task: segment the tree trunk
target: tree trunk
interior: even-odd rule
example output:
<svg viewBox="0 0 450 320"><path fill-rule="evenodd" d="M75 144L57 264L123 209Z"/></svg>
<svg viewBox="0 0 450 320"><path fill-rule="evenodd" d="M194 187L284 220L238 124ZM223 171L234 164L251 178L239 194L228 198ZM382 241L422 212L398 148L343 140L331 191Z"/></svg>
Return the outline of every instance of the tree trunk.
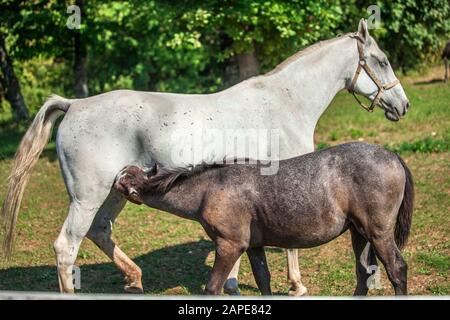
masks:
<svg viewBox="0 0 450 320"><path fill-rule="evenodd" d="M449 81L448 80L448 68L449 70L448 58L446 57L444 58L445 72L445 82Z"/></svg>
<svg viewBox="0 0 450 320"><path fill-rule="evenodd" d="M74 29L74 64L75 86L74 88L76 97L81 98L87 97L89 93L88 90L87 80L88 82L87 73L87 46L85 38L81 33L79 29ZM81 22L85 17L85 8L84 10L85 0L77 0L75 5L79 6L81 14Z"/></svg>
<svg viewBox="0 0 450 320"><path fill-rule="evenodd" d="M19 82L16 75L14 71L12 62L7 52L4 35L0 31L0 68L3 75L0 79L6 100L8 100L11 106L14 121L17 123L23 120L29 119L29 113L22 95Z"/></svg>
<svg viewBox="0 0 450 320"><path fill-rule="evenodd" d="M4 111L3 104L4 91L3 90L2 84L3 80L2 82L1 77L0 75L0 112L3 112Z"/></svg>
<svg viewBox="0 0 450 320"><path fill-rule="evenodd" d="M239 68L239 77L240 81L242 81L251 77L259 74L259 64L256 56L254 52L254 51L250 52L249 52L238 54L236 56Z"/></svg>

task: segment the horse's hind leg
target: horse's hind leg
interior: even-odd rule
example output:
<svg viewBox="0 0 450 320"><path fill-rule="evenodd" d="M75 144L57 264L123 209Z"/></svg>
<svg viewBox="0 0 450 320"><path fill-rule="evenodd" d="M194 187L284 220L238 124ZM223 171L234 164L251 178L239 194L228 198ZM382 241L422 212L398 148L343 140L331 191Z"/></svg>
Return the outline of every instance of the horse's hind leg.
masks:
<svg viewBox="0 0 450 320"><path fill-rule="evenodd" d="M115 264L122 272L125 276L126 284L124 290L129 293L143 293L143 288L141 279L142 273L140 268L117 246L111 238L112 226L116 218L125 205L126 201L123 197L113 190L103 204L98 212L88 233L87 237L97 245Z"/></svg>
<svg viewBox="0 0 450 320"><path fill-rule="evenodd" d="M378 267L376 258L375 254L368 241L353 227L350 228L351 232L352 244L355 256L356 262L356 266L357 286L354 292L354 295L367 295L368 291L368 280L371 275L372 271L376 272Z"/></svg>
<svg viewBox="0 0 450 320"><path fill-rule="evenodd" d="M254 276L259 289L263 295L270 295L272 294L270 286L270 272L268 268L264 247L258 247L256 248L248 248L247 252L251 265Z"/></svg>
<svg viewBox="0 0 450 320"><path fill-rule="evenodd" d="M371 243L374 247L375 250L378 257L385 267L388 277L393 286L396 295L407 295L407 265L402 256L394 240L393 235L388 237L372 239Z"/></svg>
<svg viewBox="0 0 450 320"><path fill-rule="evenodd" d="M287 256L288 270L288 279L291 285L289 292L289 296L302 296L307 294L307 289L301 281L301 276L299 268L298 259L298 249L286 249Z"/></svg>
<svg viewBox="0 0 450 320"><path fill-rule="evenodd" d="M95 202L80 201L72 200L69 208L69 212L58 237L54 243L54 248L56 255L60 291L63 293L74 293L73 278L72 274L73 268L81 242L87 233L98 209Z"/></svg>

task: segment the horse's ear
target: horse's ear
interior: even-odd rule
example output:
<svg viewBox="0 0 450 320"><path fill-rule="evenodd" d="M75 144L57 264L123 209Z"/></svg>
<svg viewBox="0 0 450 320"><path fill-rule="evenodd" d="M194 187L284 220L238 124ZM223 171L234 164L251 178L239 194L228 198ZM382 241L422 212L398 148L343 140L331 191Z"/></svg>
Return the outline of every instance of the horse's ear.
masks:
<svg viewBox="0 0 450 320"><path fill-rule="evenodd" d="M363 17L359 22L358 31L359 36L363 39L365 43L369 43L370 42L370 38L367 22Z"/></svg>
<svg viewBox="0 0 450 320"><path fill-rule="evenodd" d="M156 163L150 167L146 168L143 170L147 177L155 175L157 171L157 167L158 165Z"/></svg>

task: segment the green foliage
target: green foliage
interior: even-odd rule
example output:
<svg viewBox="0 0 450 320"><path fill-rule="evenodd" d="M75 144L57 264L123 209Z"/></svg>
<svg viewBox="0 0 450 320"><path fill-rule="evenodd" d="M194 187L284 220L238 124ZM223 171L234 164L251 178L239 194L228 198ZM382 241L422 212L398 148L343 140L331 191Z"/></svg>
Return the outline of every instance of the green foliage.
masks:
<svg viewBox="0 0 450 320"><path fill-rule="evenodd" d="M229 1L227 6L216 6L212 21L218 30L231 40L231 45L218 55L218 60L224 60L231 57L237 53L252 51L256 51L258 59L261 63L263 70L271 69L282 60L302 48L321 39L327 38L334 34L342 18L339 2L332 2L323 0L313 1L306 0L288 1L290 2L272 0L263 2L246 0L244 1ZM210 1L211 8L216 1Z"/></svg>
<svg viewBox="0 0 450 320"><path fill-rule="evenodd" d="M392 49L390 53L394 64L406 70L413 69L423 61L429 61L434 58L439 57L443 49L443 40L449 40L450 34L450 2L446 0L420 1L420 2L408 0L386 1L381 2L382 8L391 14L383 16L383 24L386 31L381 38L386 48Z"/></svg>
<svg viewBox="0 0 450 320"><path fill-rule="evenodd" d="M330 145L324 142L318 142L316 146L316 150L320 150L325 149L329 147L330 147Z"/></svg>
<svg viewBox="0 0 450 320"><path fill-rule="evenodd" d="M438 61L442 52L445 42L450 39L450 2L447 0L428 0L424 1L414 0L380 0L376 1L362 0L354 0L346 4L344 12L344 23L352 28L360 17L367 17L368 15L366 8L370 5L376 4L380 9L381 17L381 27L372 31L380 46L386 50L391 63L395 68L404 71L414 70L419 68L425 64Z"/></svg>
<svg viewBox="0 0 450 320"><path fill-rule="evenodd" d="M282 2L278 1L231 1L219 2L215 0L207 1L153 1L149 2L133 1L124 2L114 1L88 8L88 20L86 30L94 30L95 39L90 39L96 46L90 48L90 71L97 75L94 86L94 91L98 92L118 87L127 77L134 88L146 90L196 92L211 92L222 88L224 83L224 70L232 57L239 53L255 51L263 72L270 69L278 63L301 48L320 39L329 37L337 26L340 15L340 7L323 0L315 2L309 1ZM101 61L96 61L95 57L102 57ZM106 67L104 61L108 61Z"/></svg>
<svg viewBox="0 0 450 320"><path fill-rule="evenodd" d="M329 139L332 141L337 141L338 139L338 133L336 131L332 131L330 134Z"/></svg>
<svg viewBox="0 0 450 320"><path fill-rule="evenodd" d="M353 129L353 128L349 130L350 134L352 139L356 139L360 138L364 135L363 131L357 129Z"/></svg>

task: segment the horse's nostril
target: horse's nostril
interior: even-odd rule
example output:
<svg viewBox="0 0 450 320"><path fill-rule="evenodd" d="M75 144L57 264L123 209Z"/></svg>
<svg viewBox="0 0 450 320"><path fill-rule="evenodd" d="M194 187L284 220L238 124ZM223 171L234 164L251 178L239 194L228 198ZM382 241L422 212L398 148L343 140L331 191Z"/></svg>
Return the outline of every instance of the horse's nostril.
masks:
<svg viewBox="0 0 450 320"><path fill-rule="evenodd" d="M409 101L405 103L404 106L403 112L402 116L404 116L408 110L410 106Z"/></svg>

